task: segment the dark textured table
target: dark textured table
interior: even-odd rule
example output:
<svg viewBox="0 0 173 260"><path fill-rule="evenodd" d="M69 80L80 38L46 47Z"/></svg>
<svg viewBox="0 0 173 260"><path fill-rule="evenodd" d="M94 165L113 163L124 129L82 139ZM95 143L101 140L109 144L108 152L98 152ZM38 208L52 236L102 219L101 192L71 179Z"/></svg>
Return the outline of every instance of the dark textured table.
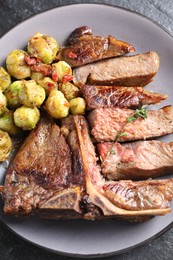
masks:
<svg viewBox="0 0 173 260"><path fill-rule="evenodd" d="M0 0L0 37L9 29L24 19L32 15L47 9L67 4L73 4L82 2L93 3L101 3L115 5L127 8L143 14L144 15L152 19L166 28L169 32L173 34L173 4L172 0L142 0L123 0L87 1L49 0L50 1L44 0ZM70 259L67 257L59 256L39 248L19 238L0 223L0 259L3 260L41 260ZM128 260L126 259L137 260L160 260L173 260L173 227L163 235L147 244L140 247L132 251L122 255L106 258L107 259Z"/></svg>

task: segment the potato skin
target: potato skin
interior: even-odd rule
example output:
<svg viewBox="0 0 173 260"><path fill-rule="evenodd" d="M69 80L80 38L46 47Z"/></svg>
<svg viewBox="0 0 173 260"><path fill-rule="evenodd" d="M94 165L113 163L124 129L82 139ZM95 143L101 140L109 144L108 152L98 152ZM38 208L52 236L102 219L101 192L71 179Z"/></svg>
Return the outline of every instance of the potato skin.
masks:
<svg viewBox="0 0 173 260"><path fill-rule="evenodd" d="M0 116L5 112L7 108L6 109L7 105L7 99L4 94L3 95L1 88L0 90Z"/></svg>
<svg viewBox="0 0 173 260"><path fill-rule="evenodd" d="M19 96L20 104L30 107L34 107L37 106L37 107L41 106L44 101L46 96L45 91L44 89L33 80L27 80L29 81L24 80L23 82L23 86L20 90L19 92Z"/></svg>
<svg viewBox="0 0 173 260"><path fill-rule="evenodd" d="M60 61L56 63L53 63L52 66L52 77L54 80L55 81L64 83L65 77L73 76L72 75L72 70L69 64L64 61Z"/></svg>
<svg viewBox="0 0 173 260"><path fill-rule="evenodd" d="M60 90L64 95L67 100L70 101L70 100L80 96L81 94L79 89L73 84L69 82L68 82L64 84L60 84L59 90L60 88Z"/></svg>
<svg viewBox="0 0 173 260"><path fill-rule="evenodd" d="M50 92L50 91L55 88L56 89L58 89L58 84L51 79L50 77L44 77L43 79L39 80L38 79L38 84L43 88L44 88L45 91L48 96Z"/></svg>
<svg viewBox="0 0 173 260"><path fill-rule="evenodd" d="M69 101L70 105L70 112L75 115L78 114L85 114L86 103L84 99L85 98L78 97Z"/></svg>
<svg viewBox="0 0 173 260"><path fill-rule="evenodd" d="M3 92L8 88L11 83L11 77L7 71L2 67L0 67L0 90L1 88Z"/></svg>
<svg viewBox="0 0 173 260"><path fill-rule="evenodd" d="M17 134L20 133L20 130L14 123L13 111L7 111L3 113L4 114L0 116L0 129L4 131L8 132L8 134L12 136Z"/></svg>
<svg viewBox="0 0 173 260"><path fill-rule="evenodd" d="M20 106L20 102L19 95L20 90L23 88L23 81L21 80L17 80L10 84L10 85L7 89L5 93L5 95L7 99L8 106L13 109L14 109Z"/></svg>
<svg viewBox="0 0 173 260"><path fill-rule="evenodd" d="M33 36L32 36L28 42L28 45L27 50L31 57L33 57L40 58L42 62L48 64L52 63L55 58L57 53L59 49L59 46L57 42L53 37L49 36L39 33L38 33Z"/></svg>
<svg viewBox="0 0 173 260"><path fill-rule="evenodd" d="M0 162L4 161L8 159L8 156L12 148L12 142L10 137L7 132L0 130Z"/></svg>
<svg viewBox="0 0 173 260"><path fill-rule="evenodd" d="M69 103L65 98L62 92L58 90L54 89L50 92L48 99L47 97L47 99L45 103L45 105L47 112L54 118L58 118L56 119L67 117L69 113Z"/></svg>
<svg viewBox="0 0 173 260"><path fill-rule="evenodd" d="M15 125L23 129L24 130L30 130L34 129L36 125L40 118L40 113L37 107L32 108L24 106L20 106L22 107L17 108L15 112L14 113L14 119Z"/></svg>
<svg viewBox="0 0 173 260"><path fill-rule="evenodd" d="M30 66L26 64L24 56L28 54L25 51L21 50L14 50L7 56L6 63L7 70L9 74L17 79L24 79L30 77L31 77L31 70Z"/></svg>

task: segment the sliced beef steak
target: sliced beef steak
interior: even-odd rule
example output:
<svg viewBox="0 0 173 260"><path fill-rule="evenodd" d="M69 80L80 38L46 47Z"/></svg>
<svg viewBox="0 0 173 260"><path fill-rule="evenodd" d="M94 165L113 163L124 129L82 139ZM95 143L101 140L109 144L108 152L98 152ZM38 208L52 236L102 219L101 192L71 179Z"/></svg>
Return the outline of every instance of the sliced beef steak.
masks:
<svg viewBox="0 0 173 260"><path fill-rule="evenodd" d="M72 42L69 46L64 47L60 50L59 55L60 60L64 60L65 61L72 67L76 67L81 66L85 64L91 63L95 61L103 59L122 55L130 52L134 52L134 50L135 50L133 46L125 42L115 39L112 35L107 38L96 36L84 34L80 37L76 37L76 33L75 37L71 36Z"/></svg>
<svg viewBox="0 0 173 260"><path fill-rule="evenodd" d="M42 119L36 128L30 134L20 149L7 171L5 183L3 191L4 207L4 212L10 214L18 215L23 214L38 214L43 218L54 219L65 218L63 219L81 218L94 219L119 217L119 218L132 220L133 216L135 221L147 220L150 216L167 214L170 210L170 205L173 194L173 180L150 181L136 182L129 181L111 182L106 182L101 173L101 169L97 162L95 150L90 138L87 124L84 116L72 116L62 122L63 126L68 127L67 144L58 127L53 122L46 118ZM63 176L60 174L63 168ZM73 167L70 163L73 162Z"/></svg>
<svg viewBox="0 0 173 260"><path fill-rule="evenodd" d="M87 124L83 116L76 116L74 118L79 140L85 174L86 176L86 190L91 202L95 205L101 209L105 216L116 216L127 217L136 216L134 217L143 216L150 215L150 216L167 214L170 210L170 205L173 195L173 179L167 180L153 180L137 182L128 181L110 182L106 182L103 178L101 174L101 170L97 163L97 159L95 154L95 150L90 138Z"/></svg>
<svg viewBox="0 0 173 260"><path fill-rule="evenodd" d="M159 94L145 90L143 87L134 87L128 88L130 87L114 86L99 86L89 85L85 85L81 87L82 92L87 104L87 110L91 110L95 108L100 108L121 107L119 108L129 107L133 108L140 107L143 105L146 105L155 104L160 102L165 99L169 96L165 95Z"/></svg>
<svg viewBox="0 0 173 260"><path fill-rule="evenodd" d="M106 178L113 180L129 179L134 180L147 178L170 174L173 172L173 143L167 144L160 141L153 140L151 141L141 141L123 144L117 143L118 142L113 143L107 142L98 144L97 146L101 161L101 165L102 173Z"/></svg>
<svg viewBox="0 0 173 260"><path fill-rule="evenodd" d="M108 182L103 186L104 193L106 197L111 200L113 204L119 208L132 211L141 211L146 209L150 210L155 209L164 209L169 207L172 199L173 193L173 180L149 180L137 182L133 182L129 180L126 181Z"/></svg>
<svg viewBox="0 0 173 260"><path fill-rule="evenodd" d="M3 195L4 201L5 201L4 212L10 214L27 214L32 213L39 208L44 209L49 209L54 208L54 210L68 210L67 205L71 205L69 210L73 211L78 214L80 213L79 204L79 199L81 196L81 192L82 186L78 185L80 187L73 187L69 181L72 177L73 173L72 172L70 150L64 138L60 133L59 127L48 118L43 118L38 125L30 134L18 152L7 171L6 176ZM66 196L66 202L62 208L62 201Z"/></svg>
<svg viewBox="0 0 173 260"><path fill-rule="evenodd" d="M120 137L117 141L122 142L136 140L143 140L156 137L162 136L173 133L173 106L167 106L157 110L148 110L146 119L139 117L134 121L127 123L129 118L134 115L134 110L129 109L125 108L119 109L121 108L99 108L91 111L88 118L91 126L91 132L93 136L97 142L104 142L115 141L119 133L123 132L126 134Z"/></svg>
<svg viewBox="0 0 173 260"><path fill-rule="evenodd" d="M73 73L74 75L74 82L76 86L81 86L85 84L106 85L129 86L143 86L149 83L153 78L156 74L159 68L160 59L156 52L147 52L149 53L140 54L132 56L124 57L119 57L105 60L90 64L74 69Z"/></svg>

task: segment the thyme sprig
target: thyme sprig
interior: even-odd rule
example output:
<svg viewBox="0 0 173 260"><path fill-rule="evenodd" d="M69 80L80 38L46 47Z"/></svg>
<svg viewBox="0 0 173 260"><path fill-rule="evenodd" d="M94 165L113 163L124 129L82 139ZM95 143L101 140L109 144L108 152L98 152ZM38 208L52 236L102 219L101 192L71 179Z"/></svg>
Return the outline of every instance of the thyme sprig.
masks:
<svg viewBox="0 0 173 260"><path fill-rule="evenodd" d="M137 109L135 110L133 115L128 118L127 123L132 123L130 122L134 121L140 117L142 117L144 119L148 118L147 117L147 113L146 106L143 105L141 108L142 109Z"/></svg>
<svg viewBox="0 0 173 260"><path fill-rule="evenodd" d="M115 152L113 148L114 143L118 142L121 137L123 136L127 136L128 135L125 131L124 133L124 129L127 124L132 122L136 120L140 117L144 119L148 118L147 117L147 113L146 106L144 105L140 108L142 109L136 109L133 114L133 115L128 118L126 123L122 130L118 133L112 146L111 147L110 152L109 150L108 154L115 154Z"/></svg>

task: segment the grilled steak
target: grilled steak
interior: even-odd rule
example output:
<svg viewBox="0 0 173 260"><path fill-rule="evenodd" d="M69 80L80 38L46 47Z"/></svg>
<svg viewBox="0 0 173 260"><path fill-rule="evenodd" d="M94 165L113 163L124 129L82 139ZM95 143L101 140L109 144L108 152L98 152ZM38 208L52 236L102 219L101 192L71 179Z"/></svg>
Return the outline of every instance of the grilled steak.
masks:
<svg viewBox="0 0 173 260"><path fill-rule="evenodd" d="M149 83L156 74L159 68L159 64L160 60L158 54L155 52L147 52L149 53L140 54L132 56L114 58L101 61L91 64L86 65L79 68L74 69L73 73L75 78L73 80L75 85L80 86L85 84L106 85L129 86L143 86Z"/></svg>
<svg viewBox="0 0 173 260"><path fill-rule="evenodd" d="M37 127L33 130L20 149L11 164L8 170L7 170L3 195L5 203L4 210L5 213L14 214L29 214L40 208L43 209L53 209L57 212L61 211L61 218L65 212L68 211L73 212L72 217L76 217L80 216L79 201L81 198L81 188L80 183L76 186L69 185L69 178L71 181L73 175L71 165L70 150L64 138L60 133L59 127L52 122L49 118L45 118L40 121ZM64 205L62 202L66 197L66 202Z"/></svg>
<svg viewBox="0 0 173 260"><path fill-rule="evenodd" d="M133 121L127 124L129 117L134 115L134 110L126 108L104 108L106 109L100 108L96 109L90 112L89 117L88 117L92 130L91 132L95 139L98 143L103 142L115 141L119 133L123 132L126 134L118 139L119 143L120 142L135 140L141 140L156 137L162 136L173 133L173 106L167 106L157 110L148 110L146 120L140 117Z"/></svg>
<svg viewBox="0 0 173 260"><path fill-rule="evenodd" d="M87 109L90 110L96 108L103 108L116 107L116 106L121 108L126 107L133 107L131 108L139 107L143 105L155 104L158 103L167 98L167 95L163 95L151 92L148 91L141 87L134 87L128 88L130 87L112 86L99 86L89 85L85 85L81 87L82 92L87 104Z"/></svg>
<svg viewBox="0 0 173 260"><path fill-rule="evenodd" d="M131 143L121 144L116 142L114 143L107 142L105 143L101 143L97 145L98 150L101 160L101 164L102 174L107 178L112 180L131 179L140 179L154 177L173 173L173 143L167 144L160 141L153 140L155 141L140 141Z"/></svg>
<svg viewBox="0 0 173 260"><path fill-rule="evenodd" d="M173 193L173 179L169 180L152 180L137 182L128 181L110 182L106 182L102 177L100 173L100 168L97 163L94 147L91 141L86 121L83 116L74 116L75 123L78 135L81 152L85 174L86 182L86 190L92 203L97 206L101 209L105 216L115 216L128 217L134 216L139 217L149 215L164 215L170 211L170 204L172 199Z"/></svg>
<svg viewBox="0 0 173 260"><path fill-rule="evenodd" d="M85 64L91 63L95 61L103 59L122 55L130 52L134 52L134 50L135 50L133 46L125 42L115 39L112 35L107 38L96 36L91 35L91 32L87 29L86 31L80 28L77 28L72 34L69 39L70 45L64 47L60 50L59 55L60 60L64 60L65 61L72 67L76 67L81 66Z"/></svg>
<svg viewBox="0 0 173 260"><path fill-rule="evenodd" d="M106 182L102 176L100 166L98 165L94 147L90 138L87 124L83 116L72 116L62 122L62 125L69 128L69 133L67 137L68 145L60 132L59 127L46 118L42 119L35 130L33 130L22 146L8 169L6 176L5 185L3 191L3 198L5 203L4 210L5 213L18 215L23 214L38 214L43 218L54 219L65 218L63 219L79 218L96 219L117 217L121 219L127 219L131 221L133 216L135 221L143 221L154 215L164 215L170 211L170 205L173 194L173 180L149 181L136 183L131 181L110 182ZM71 159L74 164L72 168ZM62 176L62 171L63 169L64 175Z"/></svg>

